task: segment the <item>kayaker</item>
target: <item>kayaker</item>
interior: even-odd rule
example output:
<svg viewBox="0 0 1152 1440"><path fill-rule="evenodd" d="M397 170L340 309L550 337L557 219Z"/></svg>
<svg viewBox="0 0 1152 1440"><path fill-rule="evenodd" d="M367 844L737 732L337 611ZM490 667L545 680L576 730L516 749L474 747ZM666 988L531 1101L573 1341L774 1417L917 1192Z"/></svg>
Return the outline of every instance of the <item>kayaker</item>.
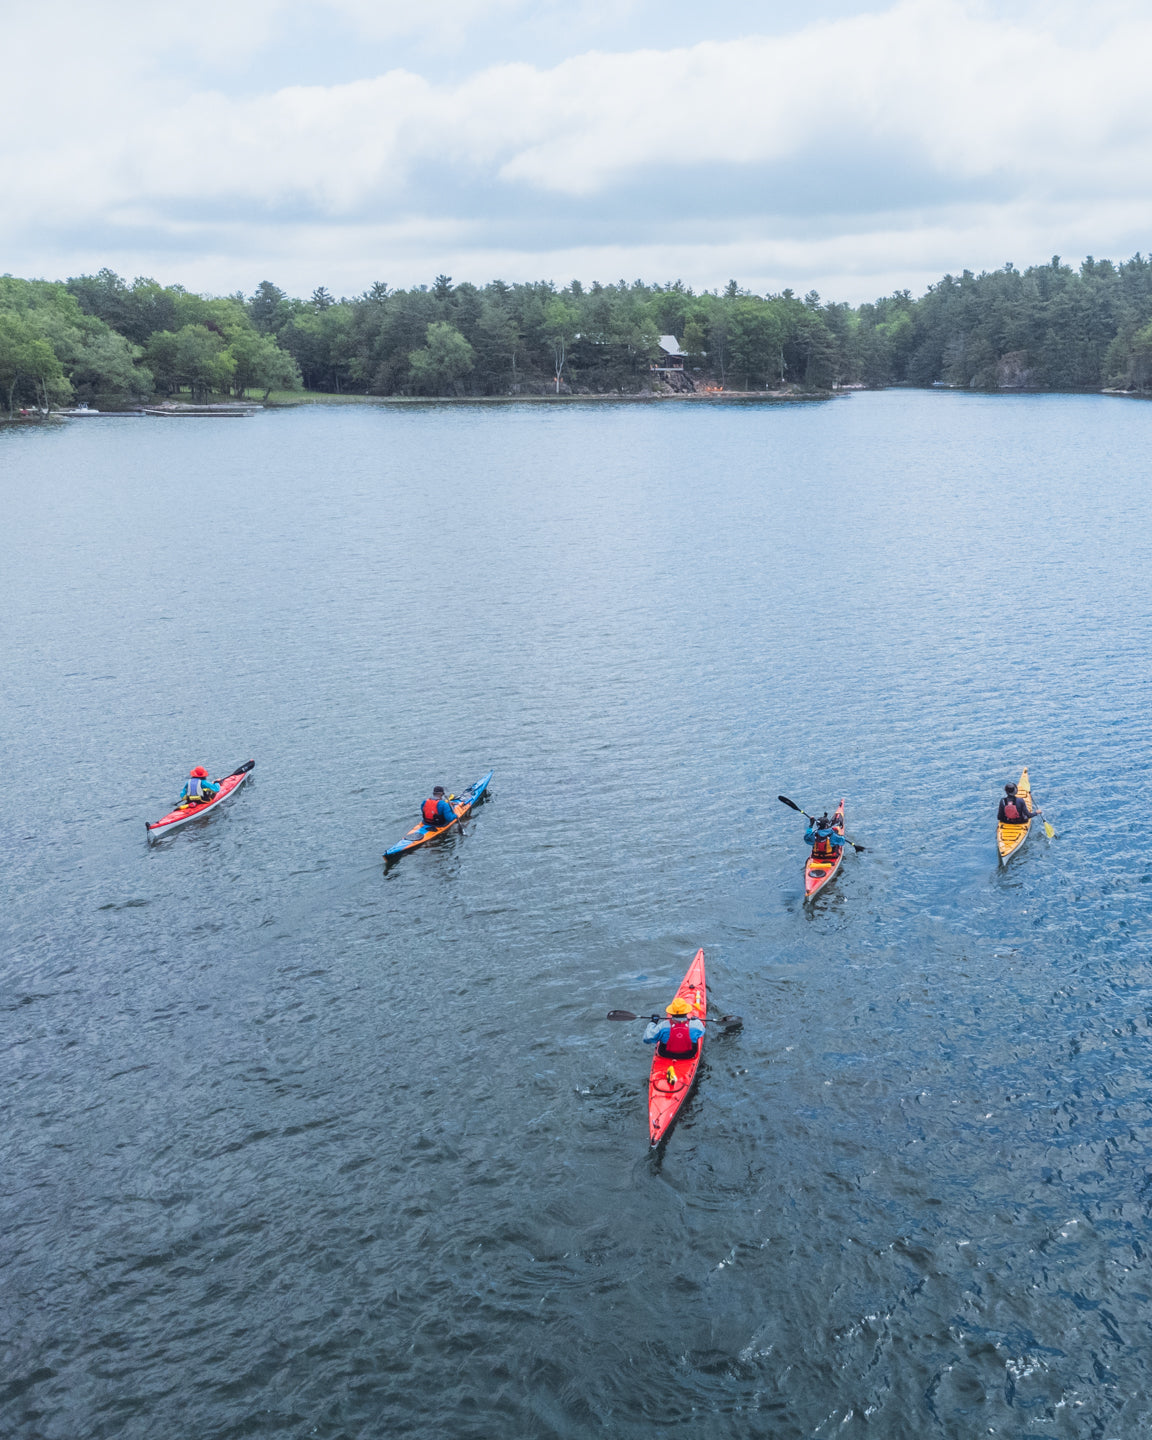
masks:
<svg viewBox="0 0 1152 1440"><path fill-rule="evenodd" d="M190 771L189 778L180 795L179 804L195 804L214 798L221 787L207 779L207 770L202 766L197 766Z"/></svg>
<svg viewBox="0 0 1152 1440"><path fill-rule="evenodd" d="M1018 793L1018 786L1014 783L1007 783L1005 787L1005 796L999 801L998 812L998 824L1023 824L1036 817L1040 812L1031 810L1027 800Z"/></svg>
<svg viewBox="0 0 1152 1440"><path fill-rule="evenodd" d="M660 1020L654 1016L648 1025L643 1037L644 1043L657 1045L657 1053L664 1058L690 1058L696 1053L699 1041L706 1031L704 1021L690 1014L689 1006L683 998L677 996L666 1009L666 1019Z"/></svg>
<svg viewBox="0 0 1152 1440"><path fill-rule="evenodd" d="M437 786L433 788L432 796L425 800L421 807L421 817L424 823L431 826L444 825L452 822L457 818L455 810L445 795L444 787Z"/></svg>
<svg viewBox="0 0 1152 1440"><path fill-rule="evenodd" d="M835 827L836 821L825 812L819 820L812 821L805 833L805 842L812 846L812 858L822 860L833 860L841 851L845 843L845 836Z"/></svg>

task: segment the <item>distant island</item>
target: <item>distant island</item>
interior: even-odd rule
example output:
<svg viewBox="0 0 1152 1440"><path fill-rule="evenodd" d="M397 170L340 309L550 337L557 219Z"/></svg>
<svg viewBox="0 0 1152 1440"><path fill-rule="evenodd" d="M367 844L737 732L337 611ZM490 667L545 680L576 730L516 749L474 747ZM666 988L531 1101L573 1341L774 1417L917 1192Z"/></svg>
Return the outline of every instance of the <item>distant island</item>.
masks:
<svg viewBox="0 0 1152 1440"><path fill-rule="evenodd" d="M9 417L83 402L121 408L164 397L205 402L215 397L290 400L307 392L346 397L495 397L689 395L816 395L846 387L945 386L979 390L1114 390L1137 394L1152 393L1152 262L1139 254L1120 264L1089 257L1076 269L1054 257L1047 265L945 276L918 299L906 290L855 308L810 294L755 295L731 281L723 291L696 292L682 284L600 283L453 284L448 275L407 291L378 283L359 296L337 299L321 286L307 299L293 298L267 280L250 296L208 297L141 277L129 283L109 269L59 282L0 277L0 398Z"/></svg>

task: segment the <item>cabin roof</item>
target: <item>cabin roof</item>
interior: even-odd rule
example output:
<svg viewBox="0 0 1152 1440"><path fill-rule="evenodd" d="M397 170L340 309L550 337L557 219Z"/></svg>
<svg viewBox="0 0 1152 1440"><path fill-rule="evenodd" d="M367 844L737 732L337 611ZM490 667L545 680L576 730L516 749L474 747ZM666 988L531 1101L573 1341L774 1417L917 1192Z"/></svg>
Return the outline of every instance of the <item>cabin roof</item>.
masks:
<svg viewBox="0 0 1152 1440"><path fill-rule="evenodd" d="M684 356L686 352L682 351L676 338L671 335L664 335L659 338L659 347L667 354L671 356Z"/></svg>

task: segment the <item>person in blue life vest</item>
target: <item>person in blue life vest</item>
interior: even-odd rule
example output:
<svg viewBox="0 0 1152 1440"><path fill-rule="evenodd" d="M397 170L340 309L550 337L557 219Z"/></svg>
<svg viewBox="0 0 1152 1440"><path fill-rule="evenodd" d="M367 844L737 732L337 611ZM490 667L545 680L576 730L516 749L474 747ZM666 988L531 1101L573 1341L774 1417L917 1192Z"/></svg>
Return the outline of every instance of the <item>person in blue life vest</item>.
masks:
<svg viewBox="0 0 1152 1440"><path fill-rule="evenodd" d="M455 809L446 796L443 786L437 786L433 788L432 796L425 800L421 807L421 818L426 825L436 827L448 824L457 818Z"/></svg>
<svg viewBox="0 0 1152 1440"><path fill-rule="evenodd" d="M813 859L827 861L835 859L841 852L845 843L844 835L835 827L836 822L825 811L821 818L810 823L805 833L805 843L812 846L811 855Z"/></svg>
<svg viewBox="0 0 1152 1440"><path fill-rule="evenodd" d="M657 1052L661 1057L673 1059L690 1058L697 1053L699 1041L705 1032L705 1022L691 1013L688 1003L678 995L666 1009L666 1019L660 1020L654 1015L646 1028L643 1038L645 1044L657 1044Z"/></svg>
<svg viewBox="0 0 1152 1440"><path fill-rule="evenodd" d="M178 804L185 805L197 804L215 797L219 792L220 786L207 779L207 770L202 766L197 766L190 771L189 778L181 792Z"/></svg>
<svg viewBox="0 0 1152 1440"><path fill-rule="evenodd" d="M1014 782L1005 785L1005 794L998 805L998 824L1024 824L1037 816L1040 812L1031 810L1027 800L1018 794L1018 787Z"/></svg>

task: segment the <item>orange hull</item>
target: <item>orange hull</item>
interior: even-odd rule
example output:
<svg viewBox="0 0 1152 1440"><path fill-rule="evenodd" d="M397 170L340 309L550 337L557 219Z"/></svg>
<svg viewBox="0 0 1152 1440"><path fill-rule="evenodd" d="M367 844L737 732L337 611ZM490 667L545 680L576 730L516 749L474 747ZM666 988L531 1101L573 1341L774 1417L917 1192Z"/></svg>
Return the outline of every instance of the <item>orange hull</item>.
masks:
<svg viewBox="0 0 1152 1440"><path fill-rule="evenodd" d="M694 1083L702 1055L704 1037L700 1038L695 1055L685 1059L674 1059L654 1054L650 1075L648 1097L650 1143L654 1148L665 1138ZM689 1015L704 1020L706 1011L706 985L704 952L701 947L694 958L677 992L677 996L684 999L689 1007Z"/></svg>
<svg viewBox="0 0 1152 1440"><path fill-rule="evenodd" d="M806 862L804 871L805 891L805 902L811 899L832 881L842 863L844 851L843 846L831 861L819 860L810 856ZM835 823L834 828L842 835L844 831L844 808L845 802L842 798L834 815Z"/></svg>

